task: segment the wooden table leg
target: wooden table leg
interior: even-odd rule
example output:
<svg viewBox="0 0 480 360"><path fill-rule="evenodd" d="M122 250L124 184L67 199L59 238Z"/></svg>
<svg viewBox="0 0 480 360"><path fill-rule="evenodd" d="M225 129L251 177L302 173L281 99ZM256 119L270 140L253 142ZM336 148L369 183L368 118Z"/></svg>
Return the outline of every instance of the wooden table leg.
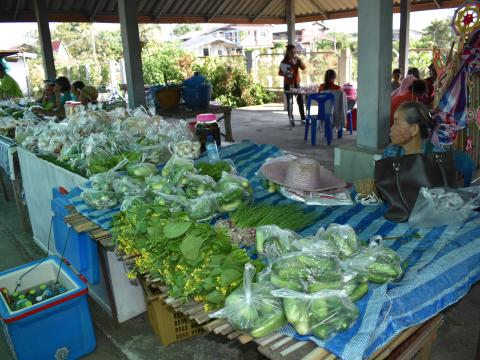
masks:
<svg viewBox="0 0 480 360"><path fill-rule="evenodd" d="M225 128L226 132L225 141L230 142L234 142L231 124L231 111L226 111L224 114L224 118Z"/></svg>
<svg viewBox="0 0 480 360"><path fill-rule="evenodd" d="M112 284L109 269L108 271L107 253L105 248L99 243L97 243L98 247L98 253L100 262L100 266L104 280L105 286L111 309L114 326L117 329L119 326L118 316L115 299L113 293Z"/></svg>

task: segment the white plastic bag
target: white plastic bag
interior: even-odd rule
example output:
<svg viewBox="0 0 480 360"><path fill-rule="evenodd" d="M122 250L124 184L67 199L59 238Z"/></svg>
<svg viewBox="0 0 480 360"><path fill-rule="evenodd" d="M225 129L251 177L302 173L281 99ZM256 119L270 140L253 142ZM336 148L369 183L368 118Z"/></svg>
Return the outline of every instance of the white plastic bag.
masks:
<svg viewBox="0 0 480 360"><path fill-rule="evenodd" d="M480 187L472 187L459 189L441 188L436 188L430 189L422 187L419 192L417 199L409 218L409 225L413 227L425 228L429 228L447 225L459 225L466 221L474 213L474 209L480 207Z"/></svg>

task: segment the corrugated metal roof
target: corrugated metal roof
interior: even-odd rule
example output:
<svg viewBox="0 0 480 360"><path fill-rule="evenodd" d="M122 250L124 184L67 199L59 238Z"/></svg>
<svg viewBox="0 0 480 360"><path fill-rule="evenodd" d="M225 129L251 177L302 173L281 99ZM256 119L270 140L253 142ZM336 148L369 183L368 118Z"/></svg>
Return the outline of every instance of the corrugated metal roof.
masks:
<svg viewBox="0 0 480 360"><path fill-rule="evenodd" d="M286 0L182 0L166 0L162 1L154 0L137 0L137 6L139 22L179 23L188 22L245 23L285 23L286 5ZM67 22L89 21L104 22L118 22L118 11L117 0L38 0L46 1L50 21ZM356 16L357 0L295 0L295 7L296 21L300 22ZM34 9L34 0L0 0L0 22L15 22L36 21ZM462 4L465 0L412 0L411 11L456 7ZM393 0L395 12L399 10L400 0Z"/></svg>

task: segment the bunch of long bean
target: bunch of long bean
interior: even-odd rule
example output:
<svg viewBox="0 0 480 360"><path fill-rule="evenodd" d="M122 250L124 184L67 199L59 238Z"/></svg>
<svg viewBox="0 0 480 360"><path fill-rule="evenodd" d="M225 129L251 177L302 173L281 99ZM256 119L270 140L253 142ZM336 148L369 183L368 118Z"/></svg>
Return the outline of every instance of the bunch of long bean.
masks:
<svg viewBox="0 0 480 360"><path fill-rule="evenodd" d="M297 205L280 205L266 204L242 203L237 210L230 214L234 226L241 228L256 227L264 225L276 225L282 228L289 229L296 231L303 229L314 223L318 216L315 212L307 212Z"/></svg>

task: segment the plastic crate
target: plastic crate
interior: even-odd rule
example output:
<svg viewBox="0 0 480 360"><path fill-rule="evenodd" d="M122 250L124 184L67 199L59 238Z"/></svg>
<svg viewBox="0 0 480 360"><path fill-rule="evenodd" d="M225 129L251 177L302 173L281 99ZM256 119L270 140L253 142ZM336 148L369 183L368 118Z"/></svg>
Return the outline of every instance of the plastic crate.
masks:
<svg viewBox="0 0 480 360"><path fill-rule="evenodd" d="M97 345L87 301L88 290L85 283L63 263L58 280L68 291L27 308L15 311L11 311L4 298L0 296L0 311L2 327L14 358L21 360L68 359L77 359L93 351ZM36 268L23 277L19 291L25 290L43 283L56 280L61 261L58 257L52 256L45 259L37 261L0 273L0 287L5 287L12 293L20 276L30 269L39 264Z"/></svg>
<svg viewBox="0 0 480 360"><path fill-rule="evenodd" d="M64 254L64 259L68 260L75 270L85 276L90 284L97 284L100 280L100 273L98 249L98 245L96 241L92 240L87 233L77 233L73 228L69 228L64 219L69 213L65 207L71 204L64 194L57 189L53 189L53 197L51 204L53 214L53 233L55 241L55 247L58 254ZM63 253L65 246L67 242L65 252Z"/></svg>
<svg viewBox="0 0 480 360"><path fill-rule="evenodd" d="M153 300L147 300L147 313L149 321L151 325L163 346L167 346L171 344L203 333L204 331L203 327L179 312L176 312L160 298ZM150 298L148 289L144 289L147 293L146 299Z"/></svg>

